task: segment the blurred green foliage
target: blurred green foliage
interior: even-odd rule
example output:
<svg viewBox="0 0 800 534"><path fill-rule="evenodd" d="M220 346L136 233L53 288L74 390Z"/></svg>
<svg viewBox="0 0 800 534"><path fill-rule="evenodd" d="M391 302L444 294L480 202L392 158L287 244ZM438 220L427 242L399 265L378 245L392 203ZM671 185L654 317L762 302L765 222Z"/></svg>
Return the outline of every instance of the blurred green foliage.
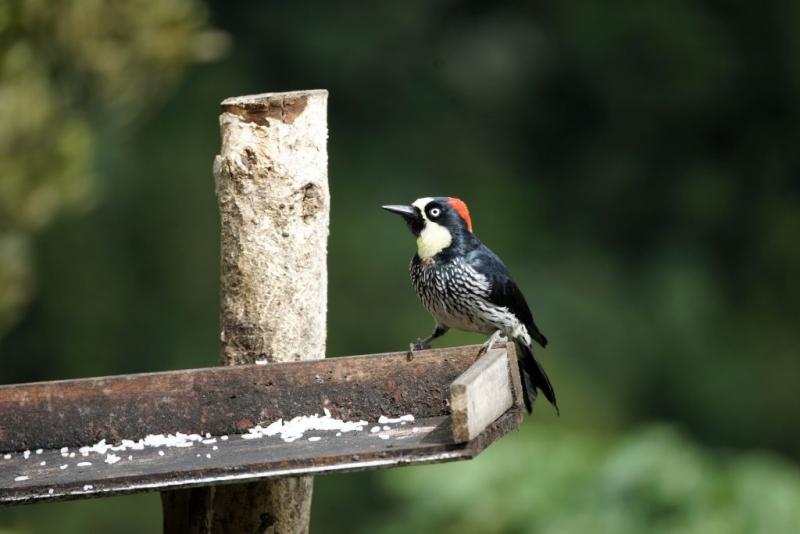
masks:
<svg viewBox="0 0 800 534"><path fill-rule="evenodd" d="M29 244L32 234L50 224L60 212L88 210L93 200L95 145L99 127L130 122L166 94L165 90L174 85L190 61L208 55L202 32L207 14L202 4L192 0L121 2L67 0L54 3L40 0L14 0L0 4L0 157L4 163L0 186L0 334L15 323L34 286Z"/></svg>
<svg viewBox="0 0 800 534"><path fill-rule="evenodd" d="M432 327L411 289L406 270L414 243L404 226L378 207L431 195L460 196L471 208L476 234L506 260L552 344L541 355L558 391L562 418L540 405L524 425L473 462L317 478L312 528L324 532L458 531L463 532L788 532L797 522L800 440L796 379L800 374L800 246L800 70L800 6L795 3L616 1L331 3L327 2L75 2L14 2L0 5L0 154L0 312L2 383L215 365L218 339L218 224L210 165L219 147L218 102L232 95L321 87L329 90L331 225L330 247L329 356L400 349ZM101 532L110 525L135 532L157 531L158 497L146 496L0 510L0 527L17 531ZM227 33L234 47L224 59L187 68L190 60L219 58ZM480 337L452 332L441 343L479 342Z"/></svg>
<svg viewBox="0 0 800 534"><path fill-rule="evenodd" d="M666 426L645 427L619 439L609 439L549 426L544 433L527 425L521 435L505 439L488 450L482 458L464 465L454 464L411 468L383 480L390 494L401 501L397 512L384 518L369 531L387 534L413 532L461 533L465 532L496 533L533 532L545 534L636 534L640 533L727 534L757 532L785 534L796 532L800 519L800 475L796 466L761 453L719 458L699 449Z"/></svg>

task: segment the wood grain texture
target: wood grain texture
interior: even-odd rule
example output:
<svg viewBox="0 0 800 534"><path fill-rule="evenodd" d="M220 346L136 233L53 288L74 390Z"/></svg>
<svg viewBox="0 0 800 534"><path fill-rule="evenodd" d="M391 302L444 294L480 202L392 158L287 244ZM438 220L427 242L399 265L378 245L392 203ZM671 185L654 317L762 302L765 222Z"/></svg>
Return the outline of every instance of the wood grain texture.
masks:
<svg viewBox="0 0 800 534"><path fill-rule="evenodd" d="M489 351L480 358L452 383L450 390L454 442L458 443L468 441L474 438L512 406L514 400L512 387L508 354L506 350L497 348Z"/></svg>
<svg viewBox="0 0 800 534"><path fill-rule="evenodd" d="M508 362L510 379L514 406L521 406L524 404L523 395L523 389L517 358L516 347L514 343L509 343L504 345L508 353ZM495 348L500 347L496 343Z"/></svg>

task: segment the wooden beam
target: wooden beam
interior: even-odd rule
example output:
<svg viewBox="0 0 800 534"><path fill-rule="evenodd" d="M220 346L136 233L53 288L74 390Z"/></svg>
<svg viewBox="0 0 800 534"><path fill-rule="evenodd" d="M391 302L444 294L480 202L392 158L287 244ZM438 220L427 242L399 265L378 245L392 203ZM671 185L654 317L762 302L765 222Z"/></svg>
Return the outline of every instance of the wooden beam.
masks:
<svg viewBox="0 0 800 534"><path fill-rule="evenodd" d="M514 388L512 406L476 436L464 443L454 441L449 402L452 382L475 382L469 378L487 367L471 368L477 359L478 345L418 352L409 361L406 352L262 366L240 366L0 387L0 505L7 505L245 482L287 477L469 459L521 422L523 409L514 364L508 367L507 387ZM366 420L369 425L354 431L316 430L306 432L301 439L287 441L278 436L243 439L256 423L322 412L324 408L343 420ZM200 433L203 439L185 447L146 447L141 450L81 453L77 447L94 445L102 438L114 443L154 434L178 431ZM170 515L170 528L180 530L187 524L200 533L208 521L207 500L214 497L211 487L194 494L169 493L167 498L183 498L186 503L169 503L192 511L186 518ZM491 362L508 361L504 350L492 350L488 355ZM396 418L407 413L415 416L415 421L379 421L382 415ZM17 423L8 425L12 413ZM488 366L494 374L497 363Z"/></svg>
<svg viewBox="0 0 800 534"><path fill-rule="evenodd" d="M184 448L166 448L128 452L114 465L107 464L102 456L93 453L86 457L64 458L58 449L44 451L24 459L21 453L14 453L8 461L0 457L0 506L69 500L225 484L237 484L267 479L348 472L472 459L497 439L518 426L522 418L523 407L514 407L504 414L475 439L461 444L453 443L450 417L443 416L423 419L404 425L380 425L380 432L370 432L378 423L372 422L366 430L338 435L331 431L313 431L300 440L288 444L278 437L247 440L231 435L226 442L217 435L215 444L200 444ZM308 437L320 437L319 441L310 441ZM203 513L192 514L202 519ZM388 432L382 426L391 426Z"/></svg>
<svg viewBox="0 0 800 534"><path fill-rule="evenodd" d="M418 419L449 414L448 386L476 360L476 347L455 347L414 353L414 358L409 361L405 352L266 365L248 365L27 384L0 387L0 452L83 446L105 439L110 443L125 439L138 440L150 434L185 433L228 435L241 433L261 422L317 413L327 408L334 417L350 420L376 420L382 415L414 414Z"/></svg>

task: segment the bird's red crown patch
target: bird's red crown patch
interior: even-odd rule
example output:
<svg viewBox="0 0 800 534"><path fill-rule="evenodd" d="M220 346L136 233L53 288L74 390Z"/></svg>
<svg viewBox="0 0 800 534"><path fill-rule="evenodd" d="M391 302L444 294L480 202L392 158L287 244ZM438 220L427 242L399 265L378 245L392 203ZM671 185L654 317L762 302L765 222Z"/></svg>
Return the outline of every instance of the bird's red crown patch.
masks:
<svg viewBox="0 0 800 534"><path fill-rule="evenodd" d="M457 198L449 198L448 203L461 217L467 224L469 232L472 232L472 225L471 220L468 209L465 203L461 200Z"/></svg>

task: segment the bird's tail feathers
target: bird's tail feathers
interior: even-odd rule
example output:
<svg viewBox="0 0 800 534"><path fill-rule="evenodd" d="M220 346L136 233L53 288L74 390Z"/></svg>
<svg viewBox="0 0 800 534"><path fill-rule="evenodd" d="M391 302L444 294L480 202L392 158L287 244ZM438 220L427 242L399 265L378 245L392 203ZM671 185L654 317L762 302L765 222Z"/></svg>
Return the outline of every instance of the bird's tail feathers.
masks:
<svg viewBox="0 0 800 534"><path fill-rule="evenodd" d="M521 379L523 388L522 390L523 398L526 409L529 414L532 412L532 407L537 397L538 392L530 376L526 371L523 361L518 359L519 372Z"/></svg>
<svg viewBox="0 0 800 534"><path fill-rule="evenodd" d="M555 408L558 415L560 412L557 403L554 390L546 373L538 358L530 345L518 341L515 344L517 349L519 368L523 386L523 396L526 408L529 414L532 410L532 406L537 397L537 388L541 391L548 400Z"/></svg>

